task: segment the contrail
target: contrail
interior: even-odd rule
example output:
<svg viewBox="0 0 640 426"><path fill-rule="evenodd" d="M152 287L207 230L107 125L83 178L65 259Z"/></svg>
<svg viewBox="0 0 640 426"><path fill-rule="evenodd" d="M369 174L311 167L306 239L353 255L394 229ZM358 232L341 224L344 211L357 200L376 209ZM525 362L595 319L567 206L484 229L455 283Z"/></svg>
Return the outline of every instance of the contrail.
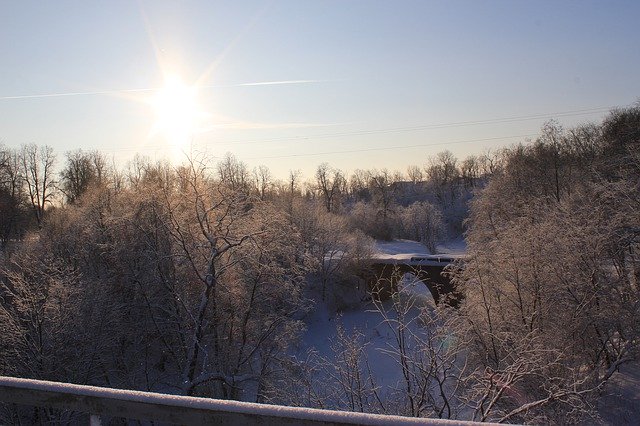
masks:
<svg viewBox="0 0 640 426"><path fill-rule="evenodd" d="M67 96L79 96L102 95L110 95L122 93L143 92L147 92L159 90L160 89L148 88L141 88L139 89L126 89L112 90L98 91L76 92L55 93L41 94L22 95L8 96L4 96L0 97L0 100L29 99L34 98L64 97Z"/></svg>
<svg viewBox="0 0 640 426"><path fill-rule="evenodd" d="M243 83L226 86L224 87L232 87L253 86L261 86L278 85L299 84L320 83L328 81L326 80L286 80L282 81L270 81L250 83ZM209 87L208 85L203 87ZM219 87L221 86L216 86Z"/></svg>
<svg viewBox="0 0 640 426"><path fill-rule="evenodd" d="M53 93L22 95L4 96L0 96L0 100L9 100L32 99L57 97L80 96L115 95L129 93L152 92L162 90L161 86L156 88L115 89L111 90L93 91L75 92ZM228 85L198 85L193 87L200 89L209 88L221 88L238 87L261 86L283 85L304 84L309 84L325 82L329 80L284 80L280 81L270 81L230 84Z"/></svg>

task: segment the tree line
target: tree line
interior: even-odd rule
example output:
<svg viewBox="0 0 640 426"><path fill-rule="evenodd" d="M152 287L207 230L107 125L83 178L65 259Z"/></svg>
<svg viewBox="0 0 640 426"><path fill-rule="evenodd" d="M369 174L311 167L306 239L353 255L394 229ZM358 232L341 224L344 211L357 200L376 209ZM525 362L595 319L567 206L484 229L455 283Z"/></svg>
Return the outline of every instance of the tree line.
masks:
<svg viewBox="0 0 640 426"><path fill-rule="evenodd" d="M408 166L406 172L373 169L369 170L356 169L351 174L323 163L318 166L313 176L305 178L299 170L292 170L286 179L275 179L269 168L263 165L252 169L228 152L221 160L206 159L208 174L220 184L232 190L280 205L302 197L324 207L326 212L344 216L362 215L373 216L373 223L357 225L376 238L389 239L396 237L406 237L402 217L413 215L403 209L419 202L432 204L424 208L433 209L434 221L444 230L457 235L462 233L462 222L466 214L466 203L474 189L481 186L498 169L502 159L502 151L488 152L480 156L472 155L460 161L447 150L431 158L422 166ZM62 163L52 147L30 144L14 149L0 146L0 243L3 247L10 241L21 240L28 232L43 227L44 216L58 208L71 208L87 191L99 189L117 192L139 186L143 183L159 179L161 174L184 166L175 166L166 161L153 161L139 154L122 167L118 166L101 152L77 150L66 152ZM195 161L201 161L208 156L202 153ZM437 238L427 242L433 245Z"/></svg>

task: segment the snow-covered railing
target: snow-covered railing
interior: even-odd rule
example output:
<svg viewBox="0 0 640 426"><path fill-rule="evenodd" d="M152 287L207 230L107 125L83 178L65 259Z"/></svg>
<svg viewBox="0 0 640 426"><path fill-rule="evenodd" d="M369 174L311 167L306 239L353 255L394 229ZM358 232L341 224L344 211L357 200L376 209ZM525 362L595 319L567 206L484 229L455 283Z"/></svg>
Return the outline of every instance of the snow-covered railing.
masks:
<svg viewBox="0 0 640 426"><path fill-rule="evenodd" d="M230 425L359 425L469 425L478 423L435 419L425 419L291 407L160 394L156 393L124 390L0 376L0 402L67 410L87 413L91 414L90 424L100 425L100 416L145 420L152 420L169 423L195 425L213 424Z"/></svg>

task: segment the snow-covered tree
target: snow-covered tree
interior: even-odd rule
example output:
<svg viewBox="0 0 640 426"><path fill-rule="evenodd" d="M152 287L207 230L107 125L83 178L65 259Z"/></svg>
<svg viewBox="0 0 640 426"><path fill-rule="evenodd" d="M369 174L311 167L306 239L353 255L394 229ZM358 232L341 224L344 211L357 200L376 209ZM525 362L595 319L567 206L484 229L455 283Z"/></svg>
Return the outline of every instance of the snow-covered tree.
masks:
<svg viewBox="0 0 640 426"><path fill-rule="evenodd" d="M416 202L405 208L401 208L398 213L400 224L401 235L405 238L421 242L427 246L432 253L436 252L436 244L445 238L445 227L440 210L433 204L426 202Z"/></svg>
<svg viewBox="0 0 640 426"><path fill-rule="evenodd" d="M640 338L638 328L640 313L636 280L638 260L637 249L640 224L638 213L638 168L633 167L632 149L622 149L614 156L605 137L598 140L595 150L573 148L592 146L593 140L577 141L582 136L590 138L597 132L586 131L566 132L556 127L546 127L542 138L531 145L515 147L506 153L504 172L494 178L473 202L468 234L469 258L459 277L459 285L464 289L465 297L461 310L467 318L475 336L469 356L485 369L484 376L478 378L475 405L476 419L520 422L575 421L590 413L592 404L602 386L618 367L636 357ZM615 172L607 176L599 170L617 163Z"/></svg>

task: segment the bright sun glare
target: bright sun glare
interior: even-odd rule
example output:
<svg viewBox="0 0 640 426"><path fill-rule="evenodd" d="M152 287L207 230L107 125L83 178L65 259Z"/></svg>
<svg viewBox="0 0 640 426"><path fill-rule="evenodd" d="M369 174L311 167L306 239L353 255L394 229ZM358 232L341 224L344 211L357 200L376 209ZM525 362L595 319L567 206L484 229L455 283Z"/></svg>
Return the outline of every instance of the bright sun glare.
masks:
<svg viewBox="0 0 640 426"><path fill-rule="evenodd" d="M196 130L203 115L198 106L196 88L186 85L180 77L176 76L170 76L165 79L164 86L159 90L151 101L155 114L155 122L152 131L152 135L162 135L173 148L178 149L184 148L192 138Z"/></svg>

